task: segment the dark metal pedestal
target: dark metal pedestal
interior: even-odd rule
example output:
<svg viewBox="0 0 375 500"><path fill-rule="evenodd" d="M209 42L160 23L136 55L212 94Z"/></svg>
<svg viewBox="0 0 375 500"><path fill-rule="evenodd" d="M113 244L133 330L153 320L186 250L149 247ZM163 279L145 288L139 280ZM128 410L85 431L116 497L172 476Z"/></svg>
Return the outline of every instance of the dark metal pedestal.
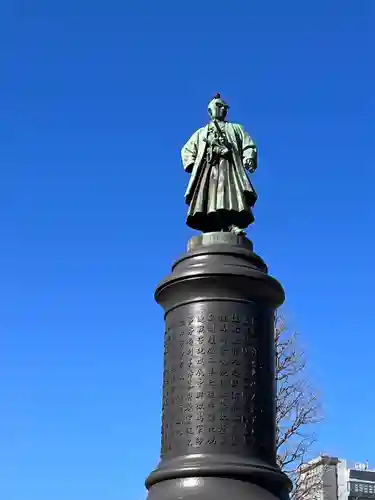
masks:
<svg viewBox="0 0 375 500"><path fill-rule="evenodd" d="M280 284L267 274L267 267L259 256L253 253L252 244L246 238L229 233L210 233L193 238L189 243L189 251L174 264L172 273L158 286L155 296L158 303L164 308L166 325L165 338L162 439L161 462L145 481L149 491L148 500L243 500L251 498L287 498L290 482L275 464L275 394L274 311L284 301L284 293Z"/></svg>

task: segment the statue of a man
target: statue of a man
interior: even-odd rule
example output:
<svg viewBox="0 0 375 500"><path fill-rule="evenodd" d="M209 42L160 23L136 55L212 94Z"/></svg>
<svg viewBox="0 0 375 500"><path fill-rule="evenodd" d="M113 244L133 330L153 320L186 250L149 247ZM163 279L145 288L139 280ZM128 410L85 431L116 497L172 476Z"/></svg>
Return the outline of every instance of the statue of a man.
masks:
<svg viewBox="0 0 375 500"><path fill-rule="evenodd" d="M197 130L182 149L182 158L185 171L192 174L185 195L186 202L189 206L187 218L187 225L202 232L229 231L239 234L244 234L243 229L254 221L252 209L256 201L257 196L245 171L254 172L257 166L257 152L255 144L241 125L224 121L229 107L220 97L217 93L208 106L208 112L211 120L209 124Z"/></svg>

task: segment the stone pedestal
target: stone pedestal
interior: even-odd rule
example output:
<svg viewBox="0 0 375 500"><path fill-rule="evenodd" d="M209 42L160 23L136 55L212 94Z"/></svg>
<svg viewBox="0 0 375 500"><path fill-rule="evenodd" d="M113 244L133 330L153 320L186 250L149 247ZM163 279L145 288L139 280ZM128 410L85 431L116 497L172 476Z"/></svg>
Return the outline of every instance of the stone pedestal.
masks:
<svg viewBox="0 0 375 500"><path fill-rule="evenodd" d="M165 339L161 461L145 482L149 491L148 500L243 500L251 498L287 498L290 482L276 465L275 438L275 381L274 310L284 301L284 293L280 284L268 274L265 262L253 252L252 243L244 237L228 233L209 233L192 238L189 243L188 252L174 263L171 275L157 286L155 298L165 311Z"/></svg>

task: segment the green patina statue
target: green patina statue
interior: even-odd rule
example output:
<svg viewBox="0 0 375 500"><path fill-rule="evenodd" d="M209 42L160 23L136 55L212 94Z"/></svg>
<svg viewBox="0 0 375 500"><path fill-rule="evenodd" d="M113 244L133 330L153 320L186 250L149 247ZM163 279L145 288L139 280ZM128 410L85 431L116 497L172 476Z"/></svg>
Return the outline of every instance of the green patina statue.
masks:
<svg viewBox="0 0 375 500"><path fill-rule="evenodd" d="M217 93L208 106L208 112L211 120L207 125L196 131L182 149L182 158L185 171L192 174L185 195L186 202L189 206L187 218L187 226L204 232L229 231L238 234L244 234L243 230L254 221L252 210L257 198L256 193L245 171L254 172L257 166L257 152L255 144L241 125L224 121L229 107L220 97Z"/></svg>

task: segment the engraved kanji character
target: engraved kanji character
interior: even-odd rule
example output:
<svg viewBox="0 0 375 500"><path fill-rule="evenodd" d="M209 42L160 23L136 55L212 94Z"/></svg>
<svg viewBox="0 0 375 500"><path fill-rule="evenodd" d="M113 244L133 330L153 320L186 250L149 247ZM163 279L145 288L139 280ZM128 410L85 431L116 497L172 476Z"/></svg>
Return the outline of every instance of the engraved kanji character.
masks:
<svg viewBox="0 0 375 500"><path fill-rule="evenodd" d="M200 391L196 393L196 399L200 399L204 398L204 392Z"/></svg>
<svg viewBox="0 0 375 500"><path fill-rule="evenodd" d="M240 411L240 407L237 405L233 405L231 408L231 413L238 413L236 412Z"/></svg>
<svg viewBox="0 0 375 500"><path fill-rule="evenodd" d="M199 437L196 437L196 446L198 446L202 445L203 441L203 438Z"/></svg>
<svg viewBox="0 0 375 500"><path fill-rule="evenodd" d="M220 382L220 386L223 388L228 386L229 384L229 378L223 378L225 379L221 379Z"/></svg>
<svg viewBox="0 0 375 500"><path fill-rule="evenodd" d="M248 339L251 340L255 335L255 328L253 326L249 326L247 329L247 331Z"/></svg>
<svg viewBox="0 0 375 500"><path fill-rule="evenodd" d="M234 357L238 357L239 353L239 348L237 347L232 346L232 356Z"/></svg>
<svg viewBox="0 0 375 500"><path fill-rule="evenodd" d="M204 336L202 335L198 337L197 336L197 340L200 345L204 343Z"/></svg>
<svg viewBox="0 0 375 500"><path fill-rule="evenodd" d="M186 412L190 413L193 412L193 405L189 403L184 409L185 414Z"/></svg>
<svg viewBox="0 0 375 500"><path fill-rule="evenodd" d="M220 415L220 420L222 421L226 421L228 420L228 416L223 412L221 412Z"/></svg>
<svg viewBox="0 0 375 500"><path fill-rule="evenodd" d="M204 422L204 413L202 412L200 412L196 414L196 420L202 422Z"/></svg>
<svg viewBox="0 0 375 500"><path fill-rule="evenodd" d="M215 331L215 323L208 323L207 326L207 331L211 333L214 333Z"/></svg>
<svg viewBox="0 0 375 500"><path fill-rule="evenodd" d="M207 397L210 398L215 398L216 396L214 391L208 391L207 393Z"/></svg>
<svg viewBox="0 0 375 500"><path fill-rule="evenodd" d="M204 333L204 325L199 325L197 329L197 332L200 334Z"/></svg>
<svg viewBox="0 0 375 500"><path fill-rule="evenodd" d="M196 359L196 363L197 365L202 364L204 364L204 357L201 357Z"/></svg>
<svg viewBox="0 0 375 500"><path fill-rule="evenodd" d="M204 432L204 426L202 424L198 424L196 427L196 432L199 434Z"/></svg>
<svg viewBox="0 0 375 500"><path fill-rule="evenodd" d="M211 313L209 313L207 319L207 320L211 322L215 320L213 319L215 319L213 314Z"/></svg>
<svg viewBox="0 0 375 500"><path fill-rule="evenodd" d="M186 433L189 435L195 434L194 433L193 429L194 428L190 427L186 429Z"/></svg>
<svg viewBox="0 0 375 500"><path fill-rule="evenodd" d="M238 378L242 377L241 376L240 372L238 370L234 369L233 371L232 369L232 376Z"/></svg>
<svg viewBox="0 0 375 500"><path fill-rule="evenodd" d="M220 376L223 377L228 377L229 375L228 371L226 370L221 370L220 372Z"/></svg>
<svg viewBox="0 0 375 500"><path fill-rule="evenodd" d="M215 335L211 335L210 337L209 335L208 344L216 344L216 337Z"/></svg>
<svg viewBox="0 0 375 500"><path fill-rule="evenodd" d="M215 420L215 415L213 414L208 414L207 417L207 421L212 422L216 421Z"/></svg>
<svg viewBox="0 0 375 500"><path fill-rule="evenodd" d="M204 347L200 347L196 348L196 353L197 355L201 355L205 354L205 350Z"/></svg>
<svg viewBox="0 0 375 500"><path fill-rule="evenodd" d="M209 379L208 384L210 387L214 387L216 386L216 382L215 379Z"/></svg>
<svg viewBox="0 0 375 500"><path fill-rule="evenodd" d="M204 371L200 368L196 371L195 375L198 377L200 377L204 376Z"/></svg>
<svg viewBox="0 0 375 500"><path fill-rule="evenodd" d="M200 404L196 404L196 410L199 411L204 411L204 404L202 403L198 403Z"/></svg>
<svg viewBox="0 0 375 500"><path fill-rule="evenodd" d="M225 333L228 332L228 328L226 323L225 323L220 327L220 331Z"/></svg>
<svg viewBox="0 0 375 500"><path fill-rule="evenodd" d="M202 313L200 313L197 318L197 321L200 322L204 322L204 314Z"/></svg>
<svg viewBox="0 0 375 500"><path fill-rule="evenodd" d="M242 343L243 341L242 337L238 336L232 338L232 345L237 345ZM235 327L234 324L232 328L232 333L236 335L238 335L242 332L239 330L238 332L237 329L239 327Z"/></svg>
<svg viewBox="0 0 375 500"><path fill-rule="evenodd" d="M191 315L189 315L188 320L188 324L191 325L195 322L195 317Z"/></svg>
<svg viewBox="0 0 375 500"><path fill-rule="evenodd" d="M231 321L237 323L240 321L239 315L235 313L233 313L230 318Z"/></svg>
<svg viewBox="0 0 375 500"><path fill-rule="evenodd" d="M227 316L225 315L219 315L218 318L220 322L226 322L227 320Z"/></svg>
<svg viewBox="0 0 375 500"><path fill-rule="evenodd" d="M209 438L207 441L207 444L210 445L217 444L216 438L215 437L211 437L213 438Z"/></svg>
<svg viewBox="0 0 375 500"><path fill-rule="evenodd" d="M188 344L186 345L193 346L194 344L194 340L191 336L190 339L189 337L186 343Z"/></svg>

